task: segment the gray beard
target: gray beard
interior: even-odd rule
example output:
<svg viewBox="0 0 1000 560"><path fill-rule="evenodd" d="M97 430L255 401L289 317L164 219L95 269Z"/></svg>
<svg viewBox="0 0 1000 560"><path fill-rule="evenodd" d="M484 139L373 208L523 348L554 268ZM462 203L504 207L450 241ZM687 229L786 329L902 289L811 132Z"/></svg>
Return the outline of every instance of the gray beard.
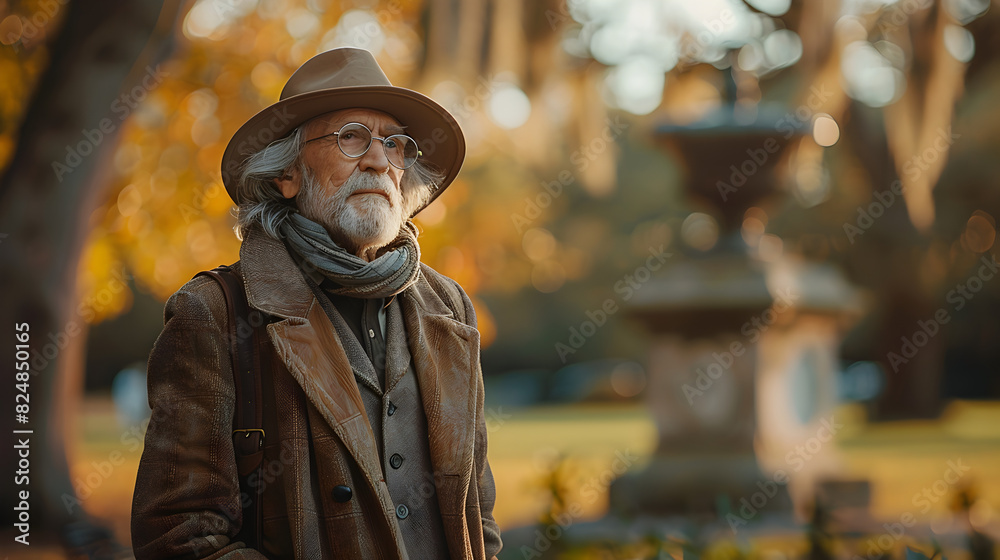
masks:
<svg viewBox="0 0 1000 560"><path fill-rule="evenodd" d="M332 240L347 250L357 255L374 251L387 245L396 238L409 215L404 212L402 197L388 175L357 170L331 195L326 195L323 187L304 164L300 168L302 179L301 191L296 198L298 209L303 216L323 226L329 234ZM365 196L348 200L355 191L368 189L379 190L388 193L392 204L377 196Z"/></svg>

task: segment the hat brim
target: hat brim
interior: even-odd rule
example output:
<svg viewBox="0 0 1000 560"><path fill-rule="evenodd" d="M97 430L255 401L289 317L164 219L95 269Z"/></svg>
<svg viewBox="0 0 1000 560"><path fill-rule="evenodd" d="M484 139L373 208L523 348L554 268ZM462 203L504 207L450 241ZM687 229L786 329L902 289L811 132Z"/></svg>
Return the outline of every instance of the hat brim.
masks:
<svg viewBox="0 0 1000 560"><path fill-rule="evenodd" d="M392 86L355 86L313 91L284 99L260 111L241 126L231 139L223 155L221 166L223 182L229 195L236 204L240 203L237 186L240 169L247 158L276 140L285 137L297 127L317 116L344 109L359 108L378 110L391 115L405 127L407 134L415 139L424 159L444 173L444 179L425 204L414 211L414 215L436 199L455 178L459 172L465 157L466 147L464 135L456 119L443 107L429 97L409 89Z"/></svg>

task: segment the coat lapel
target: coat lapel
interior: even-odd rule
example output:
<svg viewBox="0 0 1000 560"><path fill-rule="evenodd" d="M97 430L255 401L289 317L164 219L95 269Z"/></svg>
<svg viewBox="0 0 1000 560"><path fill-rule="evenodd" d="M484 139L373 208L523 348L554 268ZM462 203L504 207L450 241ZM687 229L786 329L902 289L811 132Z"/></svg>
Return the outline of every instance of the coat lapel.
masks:
<svg viewBox="0 0 1000 560"><path fill-rule="evenodd" d="M438 499L442 514L449 515L464 513L465 500L471 479L477 408L479 364L479 331L455 319L453 314L422 278L414 288L404 293L400 303L412 358L427 421L430 454L434 472L442 474L438 489Z"/></svg>
<svg viewBox="0 0 1000 560"><path fill-rule="evenodd" d="M302 322L294 322L290 319L269 326L268 330L277 352L311 401L337 434L372 481L382 479L373 432L368 421L354 375L342 346L326 315L319 306L314 306L310 311L306 320Z"/></svg>
<svg viewBox="0 0 1000 560"><path fill-rule="evenodd" d="M383 394L383 389L374 365L369 358L366 352L339 311L323 293L317 293L315 288L314 292L321 307L328 306L324 311L331 323L343 348L347 362L351 367L358 381L364 384L380 398ZM323 301L319 301L322 296Z"/></svg>
<svg viewBox="0 0 1000 560"><path fill-rule="evenodd" d="M258 228L252 228L240 248L241 264L249 305L264 312L285 319L268 325L268 331L275 349L312 404L329 424L359 465L388 511L393 509L382 477L375 439L368 421L355 377L342 344L333 326L282 243L268 236Z"/></svg>
<svg viewBox="0 0 1000 560"><path fill-rule="evenodd" d="M386 359L385 376L386 392L390 392L405 375L411 362L411 354L409 348L406 329L399 304L394 302L388 307L386 314Z"/></svg>

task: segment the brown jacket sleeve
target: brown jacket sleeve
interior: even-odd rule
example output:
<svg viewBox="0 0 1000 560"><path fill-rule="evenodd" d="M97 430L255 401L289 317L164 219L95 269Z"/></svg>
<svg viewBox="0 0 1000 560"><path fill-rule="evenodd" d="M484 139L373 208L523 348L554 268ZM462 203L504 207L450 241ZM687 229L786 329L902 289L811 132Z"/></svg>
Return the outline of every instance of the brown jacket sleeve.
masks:
<svg viewBox="0 0 1000 560"><path fill-rule="evenodd" d="M496 490L494 481L487 457L488 444L487 439L487 427L485 419L484 392L484 386L480 368L478 383L479 387L479 395L476 414L477 420L474 457L475 478L478 482L479 502L484 542L485 557L493 560L502 548L500 529L493 516L493 510L496 499ZM473 327L477 327L476 313L469 297L460 286L452 281L455 287L461 295L464 306L465 317L464 322Z"/></svg>
<svg viewBox="0 0 1000 560"><path fill-rule="evenodd" d="M137 560L168 558L240 560L263 560L265 556L233 540L241 525L240 493L231 438L235 402L228 341L228 316L222 292L213 279L199 276L186 284L168 300L165 310L165 326L154 346L148 363L148 389L151 414L133 496L131 528L134 553Z"/></svg>

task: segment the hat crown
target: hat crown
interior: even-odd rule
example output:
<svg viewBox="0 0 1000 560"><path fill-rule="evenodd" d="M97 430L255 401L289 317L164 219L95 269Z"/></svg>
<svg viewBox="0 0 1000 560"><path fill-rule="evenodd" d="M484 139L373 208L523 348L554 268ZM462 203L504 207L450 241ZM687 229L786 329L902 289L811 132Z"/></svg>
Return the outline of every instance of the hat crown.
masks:
<svg viewBox="0 0 1000 560"><path fill-rule="evenodd" d="M282 90L278 99L282 100L298 95L315 91L352 87L393 86L371 53L363 49L346 47L331 50L321 53L308 60L293 73Z"/></svg>

